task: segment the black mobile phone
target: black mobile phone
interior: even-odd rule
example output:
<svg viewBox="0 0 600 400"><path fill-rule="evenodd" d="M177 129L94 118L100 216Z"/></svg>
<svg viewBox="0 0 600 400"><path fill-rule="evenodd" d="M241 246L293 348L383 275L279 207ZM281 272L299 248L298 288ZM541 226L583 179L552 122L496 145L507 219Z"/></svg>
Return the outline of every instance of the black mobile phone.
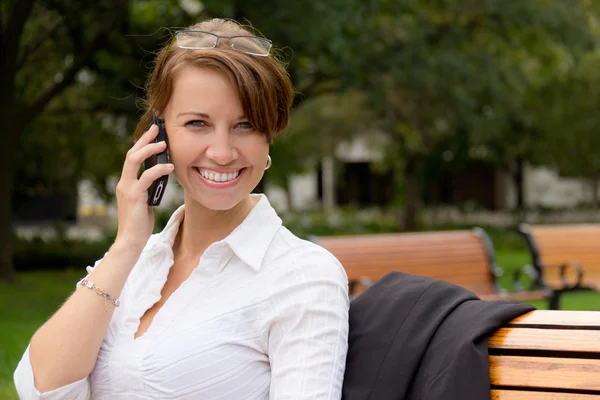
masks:
<svg viewBox="0 0 600 400"><path fill-rule="evenodd" d="M158 134L154 141L156 143L164 140L167 144L166 149L162 152L153 155L144 161L144 168L149 169L155 165L169 163L170 159L168 148L168 138L165 126L164 120L156 117L153 122L158 126L159 130ZM154 181L148 189L148 206L156 206L160 205L163 196L168 182L168 175L164 175Z"/></svg>

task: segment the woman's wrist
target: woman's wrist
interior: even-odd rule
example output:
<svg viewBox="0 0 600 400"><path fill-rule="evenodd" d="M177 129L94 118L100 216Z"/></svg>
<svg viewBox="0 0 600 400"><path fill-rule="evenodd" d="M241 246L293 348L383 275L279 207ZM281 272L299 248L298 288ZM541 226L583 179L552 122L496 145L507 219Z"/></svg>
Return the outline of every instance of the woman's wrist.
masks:
<svg viewBox="0 0 600 400"><path fill-rule="evenodd" d="M130 256L139 257L145 246L147 241L145 242L139 240L139 238L134 239L126 238L120 237L122 238L117 237L112 245L108 251L112 253L117 253L122 256Z"/></svg>

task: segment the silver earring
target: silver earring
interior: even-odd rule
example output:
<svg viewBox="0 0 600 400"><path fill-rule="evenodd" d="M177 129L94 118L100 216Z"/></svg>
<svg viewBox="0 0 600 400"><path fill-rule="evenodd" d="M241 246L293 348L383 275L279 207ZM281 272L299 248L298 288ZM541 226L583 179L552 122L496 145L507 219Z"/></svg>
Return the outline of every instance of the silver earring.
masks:
<svg viewBox="0 0 600 400"><path fill-rule="evenodd" d="M272 163L272 159L271 159L270 155L268 155L267 162L265 169L266 170L267 170L271 167Z"/></svg>

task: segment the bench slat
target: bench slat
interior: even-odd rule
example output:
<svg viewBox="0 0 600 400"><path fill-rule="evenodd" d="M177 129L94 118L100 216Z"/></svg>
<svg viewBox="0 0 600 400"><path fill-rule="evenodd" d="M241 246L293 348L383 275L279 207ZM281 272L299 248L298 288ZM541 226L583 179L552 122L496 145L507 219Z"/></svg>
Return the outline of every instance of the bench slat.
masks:
<svg viewBox="0 0 600 400"><path fill-rule="evenodd" d="M482 284L484 281L488 287L492 285L491 273L488 271L480 271L476 274L468 271L454 271L450 268L418 268L418 266L402 267L402 263L396 264L399 266L381 264L380 266L376 265L372 265L368 267L354 265L342 262L345 268L349 279L357 279L364 276L374 280L378 279L390 272L397 271L416 274L420 276L426 276L453 282L461 282Z"/></svg>
<svg viewBox="0 0 600 400"><path fill-rule="evenodd" d="M598 400L600 396L596 395L575 394L569 393L559 393L539 392L535 392L511 390L492 390L491 395L492 400Z"/></svg>
<svg viewBox="0 0 600 400"><path fill-rule="evenodd" d="M434 231L412 232L408 234L388 233L367 234L347 235L335 235L316 238L320 241L344 240L347 238L356 238L361 240L359 241L368 241L379 242L382 240L391 240L396 241L399 236L404 240L416 240L420 241L424 238L434 240L432 239L441 240L448 239L452 240L456 237L462 237L466 238L474 236L472 230L453 230L451 231Z"/></svg>
<svg viewBox="0 0 600 400"><path fill-rule="evenodd" d="M488 340L488 346L493 349L518 350L534 350L568 352L600 352L600 330L594 330L545 329L531 328L501 328Z"/></svg>
<svg viewBox="0 0 600 400"><path fill-rule="evenodd" d="M430 255L429 257L409 257L405 254L397 253L383 253L373 254L363 253L359 255L352 255L341 252L329 250L343 265L364 267L374 269L382 265L386 266L391 265L397 267L401 266L430 268L431 269L452 269L474 271L483 270L490 271L487 267L487 260L484 255L477 257L460 257L447 254Z"/></svg>
<svg viewBox="0 0 600 400"><path fill-rule="evenodd" d="M437 260L409 260L401 257L383 258L368 258L349 259L344 256L336 256L343 265L348 268L358 268L366 270L373 270L383 267L396 268L423 268L433 270L437 269L450 271L457 270L464 273L469 272L485 271L485 273L490 273L486 265L482 266L480 261L478 264L475 260L450 260L446 263L441 257Z"/></svg>
<svg viewBox="0 0 600 400"><path fill-rule="evenodd" d="M324 240L320 241L319 244L328 248L354 252L358 249L386 249L390 250L401 249L416 253L429 250L434 246L441 251L452 251L459 254L462 253L467 254L479 252L482 247L480 242L477 242L477 237L472 237L468 239L463 239L457 238L451 242L447 241L442 242L438 241L425 240L425 237L421 242L411 241L405 241L400 238L394 241L389 240L378 242L366 241L362 242L357 239L350 240L348 239L343 242Z"/></svg>
<svg viewBox="0 0 600 400"><path fill-rule="evenodd" d="M524 325L529 326L545 326L568 327L585 327L589 329L593 329L600 330L600 312L594 311L571 311L567 312L554 310L537 310L534 312L530 312L511 321L510 325L520 326Z"/></svg>
<svg viewBox="0 0 600 400"><path fill-rule="evenodd" d="M490 356L490 377L492 385L501 386L555 389L569 389L597 391L600 396L600 381L598 377L600 373L600 360L592 359L559 358L537 357L505 356Z"/></svg>
<svg viewBox="0 0 600 400"><path fill-rule="evenodd" d="M522 292L502 293L484 293L472 288L469 288L483 300L492 301L496 300L513 301L525 301L542 300L546 298L546 294L543 290Z"/></svg>

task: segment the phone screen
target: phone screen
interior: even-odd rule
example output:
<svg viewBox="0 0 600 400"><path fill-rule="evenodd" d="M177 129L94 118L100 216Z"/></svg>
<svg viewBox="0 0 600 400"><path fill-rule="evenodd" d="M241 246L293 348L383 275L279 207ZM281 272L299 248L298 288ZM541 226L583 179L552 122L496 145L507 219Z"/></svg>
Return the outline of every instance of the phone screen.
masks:
<svg viewBox="0 0 600 400"><path fill-rule="evenodd" d="M158 134L154 141L156 143L164 140L167 144L167 148L163 152L153 155L144 161L144 168L149 169L155 165L169 163L170 159L168 151L168 139L166 130L164 120L159 118L155 118L154 123L158 126L159 130ZM164 175L154 181L148 189L148 205L152 206L156 206L160 205L162 199L168 183L168 175Z"/></svg>

